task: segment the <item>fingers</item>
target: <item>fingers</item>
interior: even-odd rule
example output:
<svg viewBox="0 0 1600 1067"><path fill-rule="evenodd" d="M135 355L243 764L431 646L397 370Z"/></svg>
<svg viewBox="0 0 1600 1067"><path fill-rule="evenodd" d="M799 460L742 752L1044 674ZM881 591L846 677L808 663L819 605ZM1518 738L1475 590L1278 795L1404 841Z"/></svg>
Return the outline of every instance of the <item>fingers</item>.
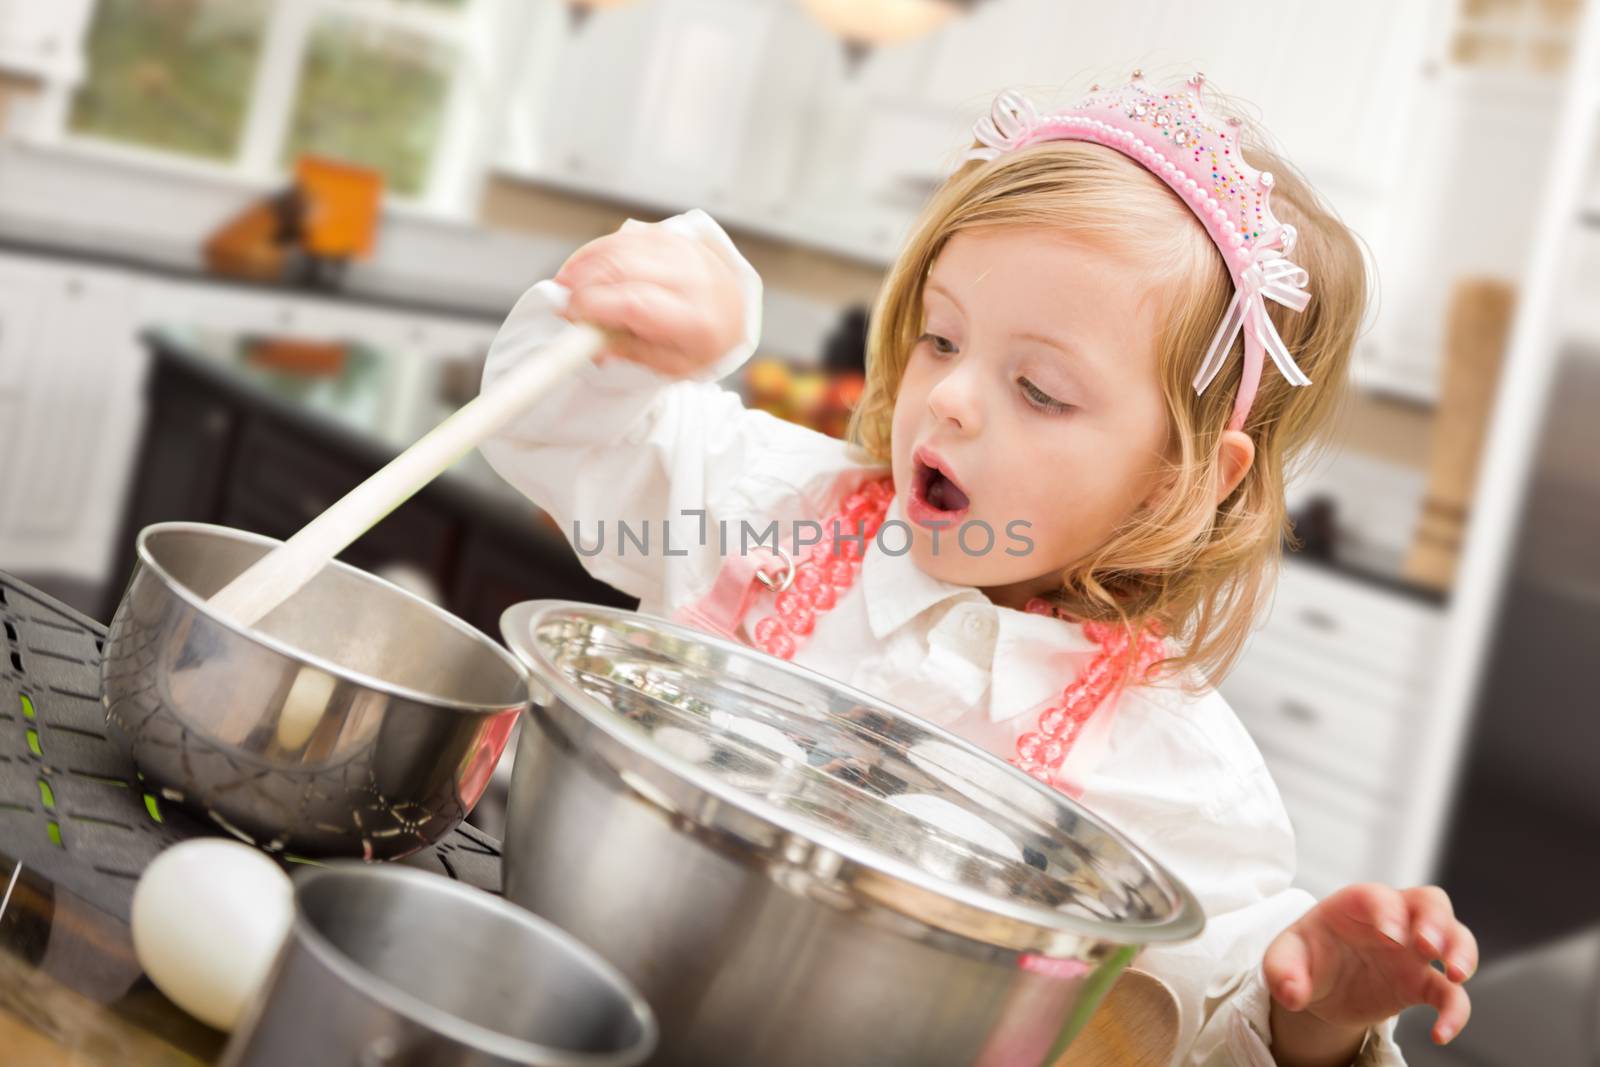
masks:
<svg viewBox="0 0 1600 1067"><path fill-rule="evenodd" d="M553 279L570 290L625 281L645 281L668 285L684 276L686 258L692 258L696 250L691 240L648 228L641 228L612 234L590 241L572 254Z"/></svg>
<svg viewBox="0 0 1600 1067"><path fill-rule="evenodd" d="M1410 909L1404 895L1389 887L1372 883L1363 883L1344 888L1329 898L1327 903L1339 918L1347 936L1364 935L1363 940L1368 944L1387 942L1389 947L1404 947L1409 943L1411 927Z"/></svg>
<svg viewBox="0 0 1600 1067"><path fill-rule="evenodd" d="M1311 1001L1313 988L1312 983L1310 948L1297 930L1292 927L1278 935L1269 946L1264 958L1263 973L1271 996L1289 1011L1303 1011Z"/></svg>
<svg viewBox="0 0 1600 1067"><path fill-rule="evenodd" d="M1448 1043L1464 1028L1471 1014L1470 998L1462 986L1453 982L1441 973L1430 968L1423 992L1424 1001L1437 1010L1438 1016L1432 1029L1433 1040L1440 1045Z"/></svg>
<svg viewBox="0 0 1600 1067"><path fill-rule="evenodd" d="M699 312L674 294L650 283L628 282L575 291L566 311L570 320L587 322L607 332L609 354L650 367L669 376L691 376L701 368L705 360L693 353L715 349L710 328L700 319Z"/></svg>
<svg viewBox="0 0 1600 1067"><path fill-rule="evenodd" d="M698 240L641 225L587 243L565 263L554 280L568 289L570 295L562 317L595 325L609 334L608 353L614 357L644 365L673 377L691 377L705 370L742 339L744 328L744 299L735 273L718 252Z"/></svg>
<svg viewBox="0 0 1600 1067"><path fill-rule="evenodd" d="M1447 976L1454 982L1464 981L1475 971L1478 963L1478 949L1475 938L1468 929L1455 918L1452 905L1447 894L1435 885L1406 890L1403 894L1408 906L1413 948L1426 961L1439 960L1445 967Z"/></svg>

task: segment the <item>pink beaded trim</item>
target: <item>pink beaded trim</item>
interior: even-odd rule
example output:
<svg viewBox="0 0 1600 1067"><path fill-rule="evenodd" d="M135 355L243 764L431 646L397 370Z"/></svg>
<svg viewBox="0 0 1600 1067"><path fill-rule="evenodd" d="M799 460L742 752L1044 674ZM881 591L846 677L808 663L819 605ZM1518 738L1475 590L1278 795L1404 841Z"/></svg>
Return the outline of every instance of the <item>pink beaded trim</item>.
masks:
<svg viewBox="0 0 1600 1067"><path fill-rule="evenodd" d="M814 628L817 617L833 609L841 595L857 581L865 544L881 528L894 494L891 478L868 482L845 498L838 511L824 523L823 539L793 569L782 584L763 574L764 583L778 590L774 613L760 618L753 627L754 645L771 655L788 661ZM1131 654L1135 656L1131 671L1125 671L1132 641L1125 627L1086 621L1083 632L1101 648L1082 673L1063 689L1060 699L1040 714L1038 731L1020 736L1013 765L1049 784L1084 725L1107 698L1129 678L1142 680L1166 654L1164 641L1153 626L1140 632ZM1024 610L1067 619L1044 599L1034 598ZM834 536L839 531L855 531L847 536Z"/></svg>
<svg viewBox="0 0 1600 1067"><path fill-rule="evenodd" d="M1090 621L1082 624L1085 635L1101 647L1085 669L1061 691L1061 697L1040 714L1037 731L1023 734L1017 741L1017 754L1011 764L1050 785L1075 741L1094 712L1127 680L1142 681L1166 653L1165 644L1156 626L1145 627L1134 639L1123 626ZM1044 599L1035 598L1024 607L1029 613L1065 617Z"/></svg>
<svg viewBox="0 0 1600 1067"><path fill-rule="evenodd" d="M894 495L892 479L885 478L867 483L844 499L838 511L823 523L823 541L811 547L809 554L793 566L792 579L778 593L774 614L763 617L753 626L754 644L764 652L785 660L793 658L800 642L813 631L816 617L829 611L857 579L867 540L877 535ZM847 532L835 539L835 532Z"/></svg>

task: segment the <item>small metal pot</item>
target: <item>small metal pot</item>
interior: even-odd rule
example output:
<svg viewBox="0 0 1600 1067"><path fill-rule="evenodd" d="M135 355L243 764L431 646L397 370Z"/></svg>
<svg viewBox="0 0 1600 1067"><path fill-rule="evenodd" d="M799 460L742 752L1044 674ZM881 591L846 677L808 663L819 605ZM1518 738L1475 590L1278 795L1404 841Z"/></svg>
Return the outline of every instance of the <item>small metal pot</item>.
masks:
<svg viewBox="0 0 1600 1067"><path fill-rule="evenodd" d="M207 598L278 543L270 539L221 527L171 522L146 528L137 539L137 566L112 621L102 668L102 688L109 732L166 800L177 801L248 843L300 855L395 859L432 844L457 826L481 796L527 698L526 674L502 646L429 603L347 565L335 562L254 628L241 629L209 612Z"/></svg>
<svg viewBox="0 0 1600 1067"><path fill-rule="evenodd" d="M501 622L508 643L532 671L533 708L518 740L504 845L506 896L572 932L618 966L650 1000L663 1030L658 1063L702 1067L881 1067L886 1064L1028 1067L1055 1062L1141 944L1187 939L1202 929L1203 915L1189 890L1116 832L1063 795L944 731L858 691L747 648L637 614L571 603L537 602L511 608Z"/></svg>
<svg viewBox="0 0 1600 1067"><path fill-rule="evenodd" d="M654 1047L656 1032L651 1010L619 973L574 938L513 905L440 876L405 867L340 864L321 870L302 869L295 879L295 919L261 995L236 1030L222 1058L223 1067L279 1067L296 1064L334 1064L369 1067L627 1067L641 1063Z"/></svg>

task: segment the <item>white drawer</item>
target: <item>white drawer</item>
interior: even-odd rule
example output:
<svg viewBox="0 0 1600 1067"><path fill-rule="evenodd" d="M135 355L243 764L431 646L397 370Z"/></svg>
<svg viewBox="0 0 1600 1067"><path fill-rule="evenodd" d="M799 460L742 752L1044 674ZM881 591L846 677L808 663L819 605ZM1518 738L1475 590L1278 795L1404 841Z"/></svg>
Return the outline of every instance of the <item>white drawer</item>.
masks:
<svg viewBox="0 0 1600 1067"><path fill-rule="evenodd" d="M1385 829L1399 813L1395 802L1329 779L1316 770L1297 764L1281 761L1272 771L1296 834L1298 868L1296 882L1321 895L1356 881L1384 880L1388 877Z"/></svg>
<svg viewBox="0 0 1600 1067"><path fill-rule="evenodd" d="M1252 644L1303 649L1318 657L1402 679L1425 677L1431 672L1442 624L1443 610L1426 602L1375 587L1309 565L1285 563L1267 621Z"/></svg>
<svg viewBox="0 0 1600 1067"><path fill-rule="evenodd" d="M0 389L19 390L25 385L34 364L46 358L41 346L46 327L45 302L50 294L48 280L37 275L18 272L0 276Z"/></svg>
<svg viewBox="0 0 1600 1067"><path fill-rule="evenodd" d="M1219 689L1263 751L1287 756L1378 792L1391 792L1392 771L1407 724L1420 714L1420 699L1403 688L1376 688L1369 684L1332 682L1326 677L1294 669L1282 661L1258 655L1243 662Z"/></svg>

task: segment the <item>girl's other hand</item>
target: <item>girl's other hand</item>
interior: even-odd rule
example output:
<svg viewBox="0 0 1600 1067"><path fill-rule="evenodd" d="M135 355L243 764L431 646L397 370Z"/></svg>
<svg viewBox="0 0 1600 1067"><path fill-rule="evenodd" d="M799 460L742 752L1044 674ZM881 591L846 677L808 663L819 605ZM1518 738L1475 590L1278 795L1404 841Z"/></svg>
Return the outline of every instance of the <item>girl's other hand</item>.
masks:
<svg viewBox="0 0 1600 1067"><path fill-rule="evenodd" d="M1449 897L1437 886L1398 890L1377 884L1351 885L1325 899L1273 941L1264 957L1264 975L1273 999L1273 1054L1280 1064L1342 1062L1338 1050L1341 1040L1358 1042L1366 1029L1414 1005L1429 1004L1439 1013L1432 1032L1435 1042L1445 1044L1464 1028L1471 1009L1463 984L1478 967L1478 949L1472 933L1455 918Z"/></svg>
<svg viewBox="0 0 1600 1067"><path fill-rule="evenodd" d="M611 342L605 354L638 363L671 377L693 377L715 364L744 338L744 302L735 269L709 244L653 226L630 227L586 244L570 257L553 280L571 291L566 316L569 320L589 323L609 333Z"/></svg>

